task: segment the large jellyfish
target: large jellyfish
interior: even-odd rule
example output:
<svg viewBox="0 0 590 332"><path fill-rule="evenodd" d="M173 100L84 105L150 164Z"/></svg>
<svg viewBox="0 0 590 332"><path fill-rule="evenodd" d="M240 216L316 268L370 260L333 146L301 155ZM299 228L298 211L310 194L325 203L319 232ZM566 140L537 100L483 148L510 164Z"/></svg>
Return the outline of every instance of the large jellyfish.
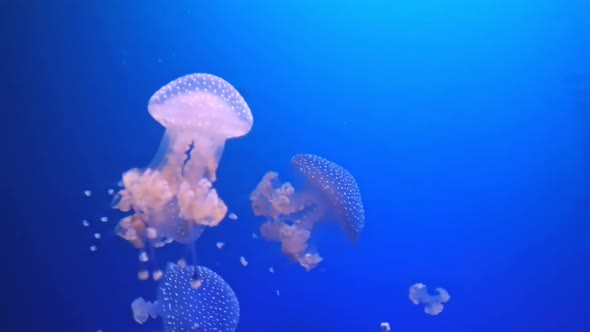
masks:
<svg viewBox="0 0 590 332"><path fill-rule="evenodd" d="M424 309L425 313L432 315L437 315L442 312L444 307L443 303L449 302L450 296L446 290L440 287L435 289L438 294L434 295L429 294L426 286L422 283L416 283L410 287L409 292L409 297L412 302L417 305L421 304L425 304Z"/></svg>
<svg viewBox="0 0 590 332"><path fill-rule="evenodd" d="M199 283L195 284L192 277L195 273L195 266L188 266L180 262L179 264L169 263L159 283L156 301L152 302L146 301L140 297L133 301L131 305L134 319L142 325L149 317L155 318L159 316L163 319L164 331L171 332L197 331L202 332L214 331L219 332L232 332L236 330L239 320L240 311L238 299L229 285L215 272L203 266L196 267L201 278Z"/></svg>
<svg viewBox="0 0 590 332"><path fill-rule="evenodd" d="M120 221L116 229L117 234L141 250L139 257L142 262L148 262L152 249L174 241L185 244L192 244L201 234L205 226L214 227L226 216L227 208L212 185L216 178L216 172L226 140L246 135L251 129L253 122L251 111L245 101L232 85L220 78L209 74L193 74L178 78L160 89L149 99L148 108L150 115L166 129L158 151L150 164L144 169L133 168L123 174L120 190L114 201L114 208L133 213ZM144 269L139 274L140 279L146 279L150 272ZM157 270L153 276L161 276L161 271Z"/></svg>
<svg viewBox="0 0 590 332"><path fill-rule="evenodd" d="M297 154L291 160L291 165L296 174L303 176L304 185L297 191L290 182L282 183L279 179L277 172L267 172L251 195L252 208L255 215L267 217L267 221L261 226L261 234L268 240L281 242L282 250L286 255L295 260L308 271L318 265L323 259L319 254L310 248L308 243L313 227L317 222L333 220L338 221L352 242L356 242L365 224L365 213L359 188L355 179L347 170L340 166L319 156L308 154Z"/></svg>

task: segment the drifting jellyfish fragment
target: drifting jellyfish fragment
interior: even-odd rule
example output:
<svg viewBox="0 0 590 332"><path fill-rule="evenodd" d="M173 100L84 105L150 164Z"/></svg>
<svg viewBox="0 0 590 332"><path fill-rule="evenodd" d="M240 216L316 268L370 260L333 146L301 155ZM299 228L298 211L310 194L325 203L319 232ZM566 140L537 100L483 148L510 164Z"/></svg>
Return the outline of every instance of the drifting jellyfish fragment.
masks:
<svg viewBox="0 0 590 332"><path fill-rule="evenodd" d="M222 79L211 74L193 74L178 78L160 89L150 98L148 105L149 114L166 129L158 151L149 165L143 169L133 168L124 173L120 184L123 188L114 196L113 207L121 211L133 213L120 221L116 229L117 234L141 250L152 253L148 249L161 247L174 241L191 246L200 236L204 228L217 226L227 213L227 207L213 187L216 177L216 173L226 140L246 135L252 127L253 117L246 102L234 87Z"/></svg>
<svg viewBox="0 0 590 332"><path fill-rule="evenodd" d="M390 332L391 331L390 324L387 322L383 322L380 324L382 331L386 332Z"/></svg>
<svg viewBox="0 0 590 332"><path fill-rule="evenodd" d="M222 242L217 242L216 245L218 249L222 249L223 248L225 244Z"/></svg>
<svg viewBox="0 0 590 332"><path fill-rule="evenodd" d="M446 290L442 288L438 288L434 289L439 293L437 295L433 295L429 294L426 286L422 283L416 283L410 287L409 292L409 297L412 302L417 305L421 303L425 304L424 311L428 314L433 315L437 315L443 311L443 303L446 303L450 298L450 296Z"/></svg>
<svg viewBox="0 0 590 332"><path fill-rule="evenodd" d="M135 321L142 324L150 318L162 317L165 332L180 332L191 331L208 332L212 331L223 332L232 332L236 330L239 320L240 310L238 300L230 286L215 272L200 265L196 269L192 266L181 267L173 263L169 263L158 286L157 300L153 302L147 301L140 297L131 303L131 307ZM191 287L193 281L191 277L197 273L200 277L201 285L197 288Z"/></svg>
<svg viewBox="0 0 590 332"><path fill-rule="evenodd" d="M234 221L238 219L238 216L234 213L230 213L228 216L229 219L234 220Z"/></svg>
<svg viewBox="0 0 590 332"><path fill-rule="evenodd" d="M241 256L240 258L240 262L243 266L247 266L248 265L248 261L244 258L246 257Z"/></svg>
<svg viewBox="0 0 590 332"><path fill-rule="evenodd" d="M265 174L250 197L254 214L258 216L263 216L268 219L261 227L261 235L268 240L281 242L283 252L292 259L297 261L308 271L318 265L323 259L318 253L311 250L307 243L315 224L322 221L334 220L339 222L350 240L355 243L365 224L365 214L361 196L356 180L347 170L340 166L319 156L308 154L297 154L291 160L291 166L296 173L302 176L305 182L301 189L296 190L290 182L283 183L279 180L278 173L272 171Z"/></svg>

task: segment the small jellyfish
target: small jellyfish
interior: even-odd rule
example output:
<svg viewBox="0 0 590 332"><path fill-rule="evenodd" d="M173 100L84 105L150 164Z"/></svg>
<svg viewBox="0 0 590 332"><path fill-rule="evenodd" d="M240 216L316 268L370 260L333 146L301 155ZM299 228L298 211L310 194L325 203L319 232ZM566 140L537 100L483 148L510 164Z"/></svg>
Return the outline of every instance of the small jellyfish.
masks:
<svg viewBox="0 0 590 332"><path fill-rule="evenodd" d="M85 190L84 193L85 196L90 197L92 195L92 191L90 190Z"/></svg>
<svg viewBox="0 0 590 332"><path fill-rule="evenodd" d="M409 292L409 297L412 302L417 305L421 304L425 304L424 311L428 314L433 315L437 315L443 311L443 303L447 303L450 298L450 296L446 290L442 288L438 288L434 289L439 293L435 295L429 294L426 286L422 283L416 283L410 287Z"/></svg>
<svg viewBox="0 0 590 332"><path fill-rule="evenodd" d="M390 324L387 322L382 322L380 325L383 332L389 332L391 331Z"/></svg>
<svg viewBox="0 0 590 332"><path fill-rule="evenodd" d="M239 320L240 310L238 300L230 286L215 272L200 265L196 269L192 266L181 267L173 263L169 263L158 285L157 300L153 302L146 301L140 297L132 302L131 307L135 321L142 324L150 318L162 317L165 332L172 332L195 331L196 326L200 332L232 332L236 330ZM200 276L200 287L192 287L193 281L192 277L196 274Z"/></svg>
<svg viewBox="0 0 590 332"><path fill-rule="evenodd" d="M257 239L258 237L259 236L255 233L252 233L251 237L253 238L251 239Z"/></svg>
<svg viewBox="0 0 590 332"><path fill-rule="evenodd" d="M101 234L99 233L94 233L94 238L96 239L100 239L101 238Z"/></svg>
<svg viewBox="0 0 590 332"><path fill-rule="evenodd" d="M319 222L332 220L338 221L350 240L355 243L365 224L365 212L358 184L352 175L344 168L319 156L307 154L297 154L291 160L291 165L295 172L303 177L304 185L298 190L289 182L283 183L279 180L278 173L272 171L265 174L250 197L254 214L258 216L263 216L268 219L261 227L260 232L266 240L281 242L282 251L292 259L296 261L308 271L317 266L324 259L316 252L311 250L308 245L308 241L311 236L314 225Z"/></svg>
<svg viewBox="0 0 590 332"><path fill-rule="evenodd" d="M114 189L109 189L107 193L112 196L112 195L116 194L115 193Z"/></svg>
<svg viewBox="0 0 590 332"><path fill-rule="evenodd" d="M97 247L96 245L92 245L89 247L90 251L94 252L97 251Z"/></svg>
<svg viewBox="0 0 590 332"><path fill-rule="evenodd" d="M276 292L276 296L280 296L280 292L277 288Z"/></svg>
<svg viewBox="0 0 590 332"><path fill-rule="evenodd" d="M242 256L240 258L240 262L243 266L247 266L248 265L248 261Z"/></svg>
<svg viewBox="0 0 590 332"><path fill-rule="evenodd" d="M100 221L104 223L108 222L108 217L103 216L103 217L100 218Z"/></svg>
<svg viewBox="0 0 590 332"><path fill-rule="evenodd" d="M222 242L217 242L216 245L218 249L222 249L224 247L224 243Z"/></svg>
<svg viewBox="0 0 590 332"><path fill-rule="evenodd" d="M269 270L270 273L274 273L275 271L273 267L270 267Z"/></svg>
<svg viewBox="0 0 590 332"><path fill-rule="evenodd" d="M226 140L246 135L252 127L253 119L250 109L238 91L225 80L211 74L194 74L181 77L160 88L149 100L148 113L166 129L157 152L148 166L142 169L133 168L124 173L120 184L123 188L114 196L113 208L132 213L120 221L117 227L117 234L130 242L138 249L158 248L172 242L194 246L194 241L199 238L204 228L217 226L227 214L227 207L213 186Z"/></svg>
<svg viewBox="0 0 590 332"><path fill-rule="evenodd" d="M89 227L90 225L89 221L88 220L84 220L83 219L82 224L84 227Z"/></svg>
<svg viewBox="0 0 590 332"><path fill-rule="evenodd" d="M229 219L233 220L237 220L238 218L238 216L234 213L230 213L228 217L229 217Z"/></svg>

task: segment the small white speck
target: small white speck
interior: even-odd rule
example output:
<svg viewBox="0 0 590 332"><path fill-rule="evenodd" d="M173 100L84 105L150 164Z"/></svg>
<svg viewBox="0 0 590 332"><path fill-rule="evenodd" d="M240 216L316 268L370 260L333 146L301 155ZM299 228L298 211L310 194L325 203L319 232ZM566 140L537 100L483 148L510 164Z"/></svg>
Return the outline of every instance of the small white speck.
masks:
<svg viewBox="0 0 590 332"><path fill-rule="evenodd" d="M94 236L95 239L100 239L101 238L101 234L99 233L95 233Z"/></svg>
<svg viewBox="0 0 590 332"><path fill-rule="evenodd" d="M109 189L108 192L109 195L114 195L115 191L113 189Z"/></svg>
<svg viewBox="0 0 590 332"><path fill-rule="evenodd" d="M101 216L100 221L104 223L108 222L108 218L106 217L102 217Z"/></svg>
<svg viewBox="0 0 590 332"><path fill-rule="evenodd" d="M95 252L97 250L97 246L95 245L93 245L89 247L90 251Z"/></svg>
<svg viewBox="0 0 590 332"><path fill-rule="evenodd" d="M243 266L247 266L248 264L247 260L242 256L240 257L240 261Z"/></svg>
<svg viewBox="0 0 590 332"><path fill-rule="evenodd" d="M280 291L278 290L276 290L276 295L279 296L280 296Z"/></svg>
<svg viewBox="0 0 590 332"><path fill-rule="evenodd" d="M238 218L238 216L234 213L230 213L228 217L229 217L229 219L233 220L237 220Z"/></svg>
<svg viewBox="0 0 590 332"><path fill-rule="evenodd" d="M273 267L270 267L269 270L270 273L274 273L275 271Z"/></svg>
<svg viewBox="0 0 590 332"><path fill-rule="evenodd" d="M85 190L84 193L85 196L90 197L92 195L92 191L88 190Z"/></svg>
<svg viewBox="0 0 590 332"><path fill-rule="evenodd" d="M216 246L217 246L218 249L222 249L224 245L224 243L222 242L217 242Z"/></svg>
<svg viewBox="0 0 590 332"><path fill-rule="evenodd" d="M388 322L382 322L380 325L382 329L382 331L387 332L391 331L390 326Z"/></svg>
<svg viewBox="0 0 590 332"><path fill-rule="evenodd" d="M257 239L258 237L256 233L252 233L252 239Z"/></svg>
<svg viewBox="0 0 590 332"><path fill-rule="evenodd" d="M88 220L83 220L82 222L83 226L88 227L90 224Z"/></svg>
<svg viewBox="0 0 590 332"><path fill-rule="evenodd" d="M138 272L138 279L141 280L147 280L149 277L149 271L145 270L142 270Z"/></svg>
<svg viewBox="0 0 590 332"><path fill-rule="evenodd" d="M163 272L160 270L156 270L155 272L154 270L152 277L153 275L153 280L156 281L157 281L163 276Z"/></svg>
<svg viewBox="0 0 590 332"><path fill-rule="evenodd" d="M146 252L145 251L141 251L139 257L139 261L143 262L147 262L149 259L149 258Z"/></svg>

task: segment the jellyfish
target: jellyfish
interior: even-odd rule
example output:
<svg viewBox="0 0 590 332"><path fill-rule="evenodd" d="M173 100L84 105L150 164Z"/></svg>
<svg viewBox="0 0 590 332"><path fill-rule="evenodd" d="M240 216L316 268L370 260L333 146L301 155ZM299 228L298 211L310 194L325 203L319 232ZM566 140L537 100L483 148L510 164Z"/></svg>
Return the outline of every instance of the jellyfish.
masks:
<svg viewBox="0 0 590 332"><path fill-rule="evenodd" d="M443 303L447 303L450 298L450 296L446 290L442 288L435 288L438 294L434 295L429 294L426 286L422 283L416 283L410 287L409 292L409 297L412 302L417 305L421 303L425 304L424 310L427 314L434 315L438 315L443 309Z"/></svg>
<svg viewBox="0 0 590 332"><path fill-rule="evenodd" d="M201 234L204 228L217 226L227 213L227 207L213 186L216 179L216 173L226 140L243 136L249 132L254 121L251 112L245 101L232 85L220 78L209 74L193 74L178 78L160 89L149 99L148 108L149 114L164 127L165 131L159 149L150 164L144 169L133 168L124 173L120 184L122 188L114 198L113 207L121 211L131 213L117 224L116 233L138 249L152 256L153 249L174 242L192 245Z"/></svg>
<svg viewBox="0 0 590 332"><path fill-rule="evenodd" d="M146 301L140 297L132 302L131 307L135 321L142 324L150 318L162 317L165 332L177 332L192 331L207 332L211 331L224 332L232 332L236 330L239 321L240 309L238 299L229 285L215 272L203 266L195 267L191 265L168 263L162 278L159 283L157 293L157 300L152 302ZM201 279L200 287L194 287L192 277L195 273L196 269Z"/></svg>
<svg viewBox="0 0 590 332"><path fill-rule="evenodd" d="M278 173L271 171L266 173L250 196L253 212L256 216L264 216L268 220L260 227L261 235L267 240L281 242L282 251L289 257L296 261L308 271L317 266L323 259L319 254L309 246L308 241L311 236L314 225L319 222L333 220L339 222L348 238L355 244L365 224L365 213L359 188L355 179L346 169L330 161L318 156L309 154L298 154L291 158L291 165L296 174L301 175L305 184L298 190L289 182L281 182Z"/></svg>

